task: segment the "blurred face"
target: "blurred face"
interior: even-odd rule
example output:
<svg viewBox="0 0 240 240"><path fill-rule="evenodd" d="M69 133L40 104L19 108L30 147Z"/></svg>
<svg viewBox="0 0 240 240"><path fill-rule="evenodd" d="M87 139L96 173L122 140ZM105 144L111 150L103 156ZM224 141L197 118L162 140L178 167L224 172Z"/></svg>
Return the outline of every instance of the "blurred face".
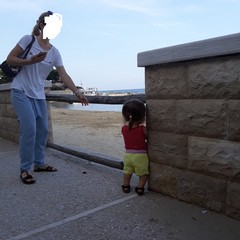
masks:
<svg viewBox="0 0 240 240"><path fill-rule="evenodd" d="M56 37L60 32L62 25L62 15L56 13L52 13L54 14L44 17L44 19L45 25L43 29L43 39L52 39Z"/></svg>

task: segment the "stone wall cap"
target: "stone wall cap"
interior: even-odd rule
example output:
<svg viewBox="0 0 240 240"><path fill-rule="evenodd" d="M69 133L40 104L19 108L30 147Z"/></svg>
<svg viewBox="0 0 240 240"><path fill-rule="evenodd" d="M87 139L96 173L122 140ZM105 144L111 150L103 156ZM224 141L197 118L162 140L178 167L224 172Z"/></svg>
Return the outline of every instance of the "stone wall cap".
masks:
<svg viewBox="0 0 240 240"><path fill-rule="evenodd" d="M11 83L7 83L3 84L0 84L0 91L6 91L11 89ZM44 84L44 87L47 88L51 88L52 86L52 85L51 81L47 81L47 79Z"/></svg>
<svg viewBox="0 0 240 240"><path fill-rule="evenodd" d="M233 34L199 41L183 44L147 51L138 53L137 59L138 67L142 67L159 64L184 61L192 60L210 57L229 55L240 53L240 33Z"/></svg>

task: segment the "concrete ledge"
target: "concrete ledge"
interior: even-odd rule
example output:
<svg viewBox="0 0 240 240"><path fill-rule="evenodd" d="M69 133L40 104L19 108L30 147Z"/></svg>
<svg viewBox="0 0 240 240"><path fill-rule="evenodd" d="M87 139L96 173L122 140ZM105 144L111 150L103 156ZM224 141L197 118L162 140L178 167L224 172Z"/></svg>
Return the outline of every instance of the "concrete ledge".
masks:
<svg viewBox="0 0 240 240"><path fill-rule="evenodd" d="M4 91L12 89L11 88L11 83L6 83L4 84L0 84L0 91ZM47 79L44 84L45 88L51 88L52 86L52 85L51 81L47 81Z"/></svg>
<svg viewBox="0 0 240 240"><path fill-rule="evenodd" d="M0 91L3 91L10 90L11 84L12 83L6 83L4 84L0 84Z"/></svg>
<svg viewBox="0 0 240 240"><path fill-rule="evenodd" d="M214 38L200 41L168 47L139 53L137 59L138 57L138 67L142 67L159 64L168 63L198 59L217 56L237 54L240 53L240 33L228 35L221 37Z"/></svg>

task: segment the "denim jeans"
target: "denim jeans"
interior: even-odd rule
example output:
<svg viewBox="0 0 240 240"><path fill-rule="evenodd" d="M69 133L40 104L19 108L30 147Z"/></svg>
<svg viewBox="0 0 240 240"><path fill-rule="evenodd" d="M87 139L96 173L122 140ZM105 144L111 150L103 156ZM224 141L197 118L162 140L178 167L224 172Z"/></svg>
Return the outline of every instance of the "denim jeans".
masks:
<svg viewBox="0 0 240 240"><path fill-rule="evenodd" d="M21 171L29 171L32 165L39 166L43 165L45 160L45 150L48 133L48 118L46 100L44 99L34 99L29 97L21 90L15 89L11 89L11 97L13 106L17 115L18 120L20 124L19 152L21 161L20 168Z"/></svg>

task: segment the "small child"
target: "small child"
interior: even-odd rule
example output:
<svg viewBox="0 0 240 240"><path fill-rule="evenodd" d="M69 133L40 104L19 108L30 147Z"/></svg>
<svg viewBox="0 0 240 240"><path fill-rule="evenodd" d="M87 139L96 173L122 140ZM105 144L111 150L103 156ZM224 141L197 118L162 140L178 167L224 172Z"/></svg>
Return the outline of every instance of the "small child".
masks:
<svg viewBox="0 0 240 240"><path fill-rule="evenodd" d="M144 194L144 187L148 179L149 171L148 169L149 161L147 153L147 129L143 124L145 120L146 111L145 104L141 101L136 99L132 99L124 103L122 110L122 114L124 119L127 124L122 127L122 133L124 140L126 152L124 156L124 166L123 170L124 174L122 189L124 193L130 193L130 183L133 172L139 177L139 181L137 186L135 189L136 193L140 196Z"/></svg>

